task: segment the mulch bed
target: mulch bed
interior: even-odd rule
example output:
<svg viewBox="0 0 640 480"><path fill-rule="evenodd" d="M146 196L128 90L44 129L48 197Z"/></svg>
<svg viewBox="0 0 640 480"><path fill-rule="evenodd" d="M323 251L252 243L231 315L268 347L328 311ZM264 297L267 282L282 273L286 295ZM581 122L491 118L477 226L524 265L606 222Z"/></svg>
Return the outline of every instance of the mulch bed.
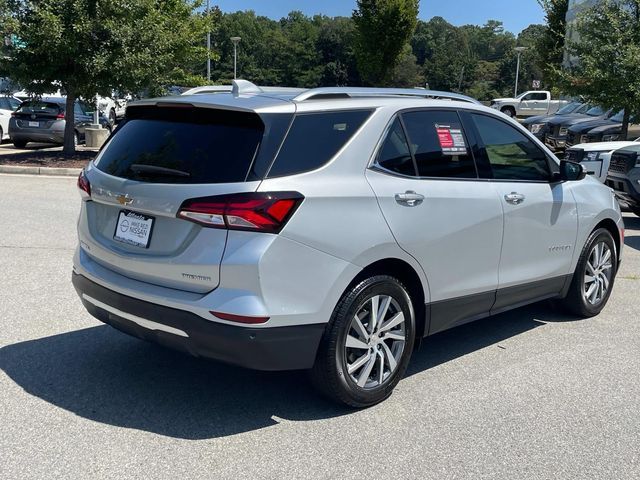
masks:
<svg viewBox="0 0 640 480"><path fill-rule="evenodd" d="M34 150L34 151L0 155L0 165L25 166L51 167L68 168L82 168L97 155L95 151L78 151L73 155L65 155L60 151L40 151Z"/></svg>

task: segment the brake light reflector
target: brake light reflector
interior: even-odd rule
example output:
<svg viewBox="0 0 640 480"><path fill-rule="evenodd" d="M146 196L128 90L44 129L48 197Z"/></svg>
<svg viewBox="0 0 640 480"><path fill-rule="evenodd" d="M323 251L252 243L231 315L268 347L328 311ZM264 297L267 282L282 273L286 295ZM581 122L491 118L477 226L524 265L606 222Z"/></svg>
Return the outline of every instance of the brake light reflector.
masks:
<svg viewBox="0 0 640 480"><path fill-rule="evenodd" d="M257 317L237 315L225 313L214 311L210 311L211 314L216 317L225 320L238 323L249 324L259 324L266 323L269 319L269 317Z"/></svg>
<svg viewBox="0 0 640 480"><path fill-rule="evenodd" d="M207 227L257 231L272 233L277 233L281 230L300 204L304 198L299 192L271 192L269 193L243 193L191 199L184 202L178 212L177 217L195 222Z"/></svg>
<svg viewBox="0 0 640 480"><path fill-rule="evenodd" d="M82 170L79 176L77 181L77 185L80 190L81 197L85 198L89 198L91 195L91 189L89 180L87 178L84 170Z"/></svg>

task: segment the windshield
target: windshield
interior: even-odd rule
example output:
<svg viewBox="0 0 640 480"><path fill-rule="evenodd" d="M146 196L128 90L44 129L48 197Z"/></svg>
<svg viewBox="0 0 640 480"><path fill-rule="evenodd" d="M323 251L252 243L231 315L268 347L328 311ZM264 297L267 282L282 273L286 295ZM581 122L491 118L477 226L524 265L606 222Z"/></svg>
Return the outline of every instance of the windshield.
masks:
<svg viewBox="0 0 640 480"><path fill-rule="evenodd" d="M621 110L618 112L609 119L613 121L616 122L621 123L623 122L624 114L624 110Z"/></svg>
<svg viewBox="0 0 640 480"><path fill-rule="evenodd" d="M561 115L564 114L568 114L573 112L579 109L582 105L581 103L577 102L572 102L559 109L557 113L557 114Z"/></svg>
<svg viewBox="0 0 640 480"><path fill-rule="evenodd" d="M592 116L600 116L605 114L607 112L601 107L591 107L586 113L587 115Z"/></svg>

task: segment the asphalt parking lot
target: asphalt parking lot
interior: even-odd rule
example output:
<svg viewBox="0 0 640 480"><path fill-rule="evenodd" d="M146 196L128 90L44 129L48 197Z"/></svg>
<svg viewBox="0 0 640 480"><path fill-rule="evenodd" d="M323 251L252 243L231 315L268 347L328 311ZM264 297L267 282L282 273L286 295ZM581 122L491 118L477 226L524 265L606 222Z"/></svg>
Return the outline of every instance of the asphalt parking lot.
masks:
<svg viewBox="0 0 640 480"><path fill-rule="evenodd" d="M0 472L1 479L60 478L419 478L424 479L477 478L621 479L640 478L640 218L625 213L627 232L624 260L610 303L598 318L578 321L554 311L545 302L433 336L415 353L407 375L389 400L369 410L355 411L336 406L316 396L303 373L259 373L199 360L130 338L92 319L82 308L69 280L79 202L74 179L0 175Z"/></svg>

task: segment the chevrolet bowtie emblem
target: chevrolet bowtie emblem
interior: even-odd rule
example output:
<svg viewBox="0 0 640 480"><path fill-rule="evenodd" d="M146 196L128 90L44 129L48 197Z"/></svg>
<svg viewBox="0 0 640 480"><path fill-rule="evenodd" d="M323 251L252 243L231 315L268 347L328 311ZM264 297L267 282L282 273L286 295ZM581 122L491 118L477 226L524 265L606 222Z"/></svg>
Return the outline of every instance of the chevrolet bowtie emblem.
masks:
<svg viewBox="0 0 640 480"><path fill-rule="evenodd" d="M118 195L116 198L119 204L122 205L130 205L133 201L134 200L130 197L126 195Z"/></svg>

